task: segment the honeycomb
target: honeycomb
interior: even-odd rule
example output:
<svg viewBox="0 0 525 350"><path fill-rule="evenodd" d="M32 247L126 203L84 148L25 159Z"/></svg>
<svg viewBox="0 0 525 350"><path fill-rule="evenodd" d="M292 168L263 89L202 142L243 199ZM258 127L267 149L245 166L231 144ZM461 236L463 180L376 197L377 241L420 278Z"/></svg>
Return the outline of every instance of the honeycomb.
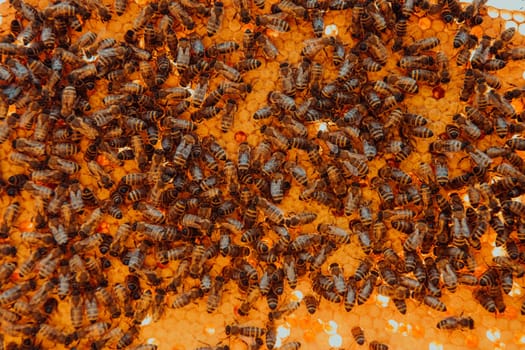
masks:
<svg viewBox="0 0 525 350"><path fill-rule="evenodd" d="M114 61L105 73L100 51L87 45L65 63L55 87L46 91L52 59L63 48L71 50L69 42L57 36L50 47L29 58L2 50L2 68L13 67L12 56L35 72L34 61L42 60L48 68L34 77L2 77L1 205L0 314L2 344L5 348L132 349L244 349L271 348L264 333L276 332L275 349L354 349L362 347L352 330L361 327L368 348L465 349L520 349L525 343L522 311L524 216L520 203L523 192L523 78L523 37L519 30L500 48L490 52L508 25L523 29L524 15L481 6L467 19L461 17L473 8L450 1L416 1L412 12L407 1L311 1L300 3L267 1L262 9L248 1L222 2L223 18L217 30L208 24L220 9L220 3L185 2L158 2L157 6L172 6L173 23L163 24L163 15L155 12L146 25L141 19L152 7L148 1L128 2L123 15L116 14L122 3L67 1L78 10L60 8L61 3L27 2L52 18L51 5L79 22L83 29L75 31L70 17L55 15L70 21L63 36L73 43L86 31L96 33L96 42L113 37L122 46L143 48ZM278 276L270 294L283 283L275 311L261 292L265 272L272 268L263 247L276 248L281 243L277 229L287 230L292 240L313 233L313 247L283 250L274 263L276 270L311 254L293 289L285 276ZM388 295L390 277L395 288L402 276L415 279L415 273L403 271L386 251L397 253L403 265L412 251L423 261L431 257L439 267L437 289L416 288L406 300L406 313L401 313ZM185 38L201 40L206 52L202 61L210 65L184 83L187 70L176 55ZM250 85L232 87L233 92L220 95L218 116L208 117L198 113L197 92L209 74L205 99L234 79ZM230 230L231 245L249 251L245 259L233 259L229 247L207 259L194 275L180 275L180 270L194 265L201 247L212 250ZM429 73L431 78L417 81L417 93L396 83L394 75L407 76L411 73L400 64L404 55L430 58L429 70L412 73L417 78ZM365 282L354 280L359 265L370 260L373 264L370 282L374 290L365 302L346 307L347 287L364 294ZM240 151L249 144L252 151L269 139L270 151L246 173L263 184L259 187L242 177ZM287 89L286 68L295 79L302 64L323 67L320 78L292 94ZM24 2L1 3L3 35L9 35L14 17L25 27L30 23ZM69 166L57 164L56 135L77 125L83 119L99 138L78 127L61 142L79 149L62 157ZM477 220L462 228L460 220L471 220L472 211L481 217L485 208L495 217L479 240L479 250L471 238ZM104 97L124 93L142 99L140 107L124 99L109 105L121 108L115 120L103 121ZM114 285L128 286L141 285L128 303L102 303L100 285L115 299ZM251 53L261 66L241 73L241 80L219 70L221 62L232 68ZM169 58L170 74L160 83L151 82L153 75L131 65L146 62L156 75L159 70L159 57ZM208 276L216 289L217 277L226 278L217 308L208 313L211 291L204 287ZM164 26L178 38L177 49L169 50L167 41L154 34L148 45L146 32ZM407 218L408 234L393 227L393 209L411 209L415 215ZM142 140L148 154L145 162L129 140L114 148L123 139L114 131L119 129ZM280 176L286 182L282 200L266 189L263 181ZM98 69L77 85L67 74L92 63ZM175 201L196 197L185 221L174 213ZM483 193L477 206L473 196L487 184L496 191L499 180L514 181L491 197ZM95 206L83 195L83 208L76 209L75 189L90 189L98 200ZM127 181L136 192L118 205L113 202L116 191ZM174 167L177 146L202 149ZM209 47L230 40L240 45L232 52L215 55ZM131 229L119 254L112 254L118 233L127 223ZM308 185L303 185L287 169L294 162L305 168ZM227 162L212 150L218 144L238 171L233 181L226 171ZM447 281L450 269L455 276L474 275L476 287ZM157 155L164 175L174 168L177 174L162 184L153 165ZM121 69L130 62L124 81L107 82L109 72ZM184 247L183 257L162 261L162 251ZM314 213L315 219L295 226L290 218L299 213ZM393 188L393 204L379 196L378 183ZM440 292L440 298L426 298L431 304L444 303L447 311L439 311L423 302L423 295ZM79 93L69 108L63 94L72 83ZM227 104L237 104L232 126L224 126ZM448 218L449 237L438 234L440 213ZM448 181L437 185L438 166L445 164L449 169ZM465 77L476 70L472 91L463 98ZM242 46L247 29L261 34L253 45ZM249 190L247 199L229 192L237 182ZM338 266L344 279L344 293L334 292ZM311 23L318 15L324 20L318 40ZM465 105L483 110L481 120L469 117ZM258 273L255 281L246 281L239 273L250 268ZM217 214L221 204L230 200L234 206L230 214ZM418 231L430 233L431 247L417 241ZM399 21L406 19L406 35L387 15L388 10ZM481 295L485 305L492 300L498 311L488 312L475 297ZM101 272L74 267L99 261ZM261 41L269 40L279 52L273 58ZM410 47L425 37L438 46ZM144 128L156 127L160 137L156 143ZM133 27L138 37L133 44L123 43ZM460 30L467 32L465 44L454 46ZM456 64L461 51L469 46L464 66ZM227 217L245 224L240 230L227 225ZM183 100L193 104L180 114L174 111ZM389 141L405 141L406 156ZM433 185L435 190L427 200L421 185ZM305 305L312 298L320 303L312 314ZM79 11L84 5L93 15L84 22ZM432 166L430 179L422 173L421 162ZM255 117L266 106L271 106L271 117ZM255 224L249 225L246 211L255 208ZM72 284L61 299L61 284L65 278ZM266 160L284 155L276 170ZM448 68L436 65L440 52L444 53ZM494 219L504 223L503 234L496 233ZM343 90L342 85L357 77L357 86ZM362 242L367 233L372 239L369 253ZM388 97L399 97L392 108L385 107ZM9 96L17 86L23 87L19 98ZM495 284L493 289L479 286L481 279ZM245 232L255 233L254 243L246 242ZM38 136L46 117L53 122ZM197 49L193 48L191 65L197 66ZM213 176L220 182L214 186L203 181ZM196 130L184 130L189 120L194 121ZM345 52L336 65L336 48ZM157 111L161 116L145 116L145 110ZM219 194L203 195L209 188L220 190ZM17 268L6 274L5 267L14 262ZM318 43L324 43L314 54L307 52ZM81 99L89 103L91 110L82 110ZM381 29L380 17L387 18L386 29ZM167 203L156 195L166 190ZM354 207L345 200L358 196ZM314 161L317 144L321 162ZM455 5L460 6L460 16L454 16ZM368 208L373 225L366 224ZM43 41L40 32L31 42ZM325 291L321 282L334 284ZM451 81L441 78L447 69ZM398 107L402 117L391 116ZM248 312L242 309L252 297ZM353 65L345 75L343 65ZM490 64L505 66L493 71ZM22 47L22 35L14 43ZM96 167L106 174L94 175ZM150 225L163 225L160 232ZM437 204L439 194L446 204ZM368 171L356 169L364 163ZM465 182L458 177L469 173Z"/></svg>

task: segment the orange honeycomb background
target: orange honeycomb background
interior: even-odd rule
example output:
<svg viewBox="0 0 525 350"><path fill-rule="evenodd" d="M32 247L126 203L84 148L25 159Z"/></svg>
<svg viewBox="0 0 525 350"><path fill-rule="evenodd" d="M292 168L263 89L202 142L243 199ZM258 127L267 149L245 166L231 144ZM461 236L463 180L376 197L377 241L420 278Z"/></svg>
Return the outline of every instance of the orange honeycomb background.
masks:
<svg viewBox="0 0 525 350"><path fill-rule="evenodd" d="M407 300L408 310L407 315L401 315L388 299L375 294L363 305L357 306L349 313L341 306L322 300L316 314L310 315L303 304L293 313L275 322L283 341L298 341L302 343L301 349L359 349L350 332L355 325L363 328L367 341L377 340L389 345L390 349L523 349L525 345L525 318L520 313L520 306L525 299L524 278L515 278L512 296L504 296L507 307L503 314L490 314L473 299L471 287L461 286L453 294L443 289L442 301L447 305L447 312L438 312L411 299ZM231 282L226 288L221 304L215 313L207 314L205 298L180 309L167 308L165 315L157 322L144 321L141 327L140 339L164 350L189 349L224 344L233 349L246 349L247 345L244 339L226 336L225 325L234 324L266 327L268 308L262 297L247 317L239 316L236 311L244 297ZM214 135L230 155L236 155L242 131L251 145L257 144L261 138L259 130L262 124L252 118L255 111L265 104L268 92L279 89L277 77L280 63L299 64L304 40L313 36L311 27L291 20L291 32L283 33L274 32L268 33L280 52L277 60L271 61L262 59L262 67L243 75L245 81L252 85L253 90L239 106L232 129L226 133L221 133L219 119L210 119L200 124L196 132L201 136ZM420 114L431 120L430 127L436 136L444 132L453 115L463 109L463 103L458 101L464 70L454 63L456 51L452 49L452 41L458 28L458 24L446 24L439 19L417 12L410 17L407 37L415 39L434 36L440 39L439 49L445 51L450 59L451 83L442 86L445 92L443 99L434 98L432 88L421 84L418 94L407 96L405 102L411 112ZM206 27L198 22L195 31L202 36L205 46L225 40L233 40L241 44L244 30L249 27L239 21L239 15L230 0L224 0L225 18L217 35L211 38L206 35ZM124 15L120 18L114 14L112 20L104 24L93 18L84 24L84 29L97 33L99 38L114 37L120 40L144 3L130 2ZM315 229L319 222L328 222L347 228L348 217L334 216L323 207L314 203L298 201L299 191L297 187L293 187L280 206L288 212L315 211L319 216L314 223L305 226L303 230ZM521 24L523 15L490 8L486 10L483 23L471 30L479 37L484 34L496 38L510 20ZM363 255L354 236L351 244L345 246L332 255L323 266L338 262L347 274L353 273ZM509 61L506 67L496 72L503 82L502 91L525 85L523 61ZM349 11L327 11L324 17L326 25L335 25L338 37L344 42L353 42L348 31L350 16ZM439 320L452 315L469 315L475 320L474 330L440 330L435 327ZM22 211L15 227L21 231L31 229L34 212L31 196L22 190L21 197ZM403 170L412 173L411 166L422 161L430 161L428 146L435 138L417 140L416 150L402 165ZM484 237L482 250L477 253L478 273L485 270L492 260L494 231ZM10 142L4 142L0 148L1 177L6 179L24 169L9 162ZM52 323L69 330L69 307L61 301L57 313L51 316ZM386 66L378 73L369 73L371 79L383 77L388 71L399 71L396 64L401 55L397 53L391 56ZM110 283L122 281L127 271L125 266L115 263L109 276ZM128 172L138 171L134 163L126 162L123 166L112 168L112 178L118 179ZM0 5L3 28L7 28L14 12L7 2ZM84 167L80 172L79 180L85 186L94 186L94 180ZM369 179L385 164L385 160L377 159L370 163ZM280 306L299 297L287 288L280 301ZM116 232L117 220L107 217L105 230L112 234ZM479 143L484 146L503 143L495 136L487 136ZM158 272L165 277L173 276L177 266L170 264ZM20 260L29 256L29 251L22 241L17 243ZM89 99L92 106L97 107L106 91L99 91ZM300 279L296 290L306 294L310 292L309 282ZM227 260L219 257L211 272L218 274ZM331 59L329 52L321 51L315 60L322 63ZM399 248L402 240L395 239L399 234L391 230L392 246ZM512 46L525 45L522 35L516 33ZM0 208L6 208L12 199L2 194ZM334 70L326 69L323 78L326 82L336 74ZM451 177L461 172L461 161L457 159L456 168L451 170ZM130 209L125 214L127 220L133 220L137 213ZM521 100L514 100L518 112L523 108ZM103 198L108 196L108 192L102 189L97 194ZM314 133L320 126L314 123L308 127ZM48 2L33 2L42 9ZM266 13L273 1L266 0ZM87 344L81 343L78 349L87 349ZM130 325L123 321L120 326L125 329ZM88 143L82 141L81 147L84 151ZM174 296L170 296L166 304L171 304ZM19 129L18 136L24 136L24 131ZM231 60L237 61L234 53Z"/></svg>

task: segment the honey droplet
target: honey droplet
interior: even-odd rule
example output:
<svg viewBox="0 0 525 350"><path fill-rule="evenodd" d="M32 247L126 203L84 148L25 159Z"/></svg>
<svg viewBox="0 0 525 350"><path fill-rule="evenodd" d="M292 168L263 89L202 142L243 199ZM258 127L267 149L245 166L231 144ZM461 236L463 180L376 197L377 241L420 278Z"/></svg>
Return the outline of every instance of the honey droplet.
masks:
<svg viewBox="0 0 525 350"><path fill-rule="evenodd" d="M156 267L157 265L157 268L163 269L168 267L168 264L164 264L160 262L157 262Z"/></svg>
<svg viewBox="0 0 525 350"><path fill-rule="evenodd" d="M102 166L108 166L110 162L109 161L106 156L105 156L101 154L97 156L96 161Z"/></svg>
<svg viewBox="0 0 525 350"><path fill-rule="evenodd" d="M474 26L471 30L471 34L477 36L475 37L481 38L483 35L483 29L478 25L479 26Z"/></svg>
<svg viewBox="0 0 525 350"><path fill-rule="evenodd" d="M305 341L306 342L310 342L310 343L315 341L316 337L316 335L314 331L310 330L305 330L303 334L303 338Z"/></svg>
<svg viewBox="0 0 525 350"><path fill-rule="evenodd" d="M433 98L437 100L442 99L445 95L445 91L441 86L437 86L432 89L432 94Z"/></svg>
<svg viewBox="0 0 525 350"><path fill-rule="evenodd" d="M109 233L109 226L107 222L101 222L97 228L96 227L96 232L103 233Z"/></svg>
<svg viewBox="0 0 525 350"><path fill-rule="evenodd" d="M33 221L27 220L22 222L19 225L19 229L23 231L31 231L34 227Z"/></svg>
<svg viewBox="0 0 525 350"><path fill-rule="evenodd" d="M421 29L425 30L430 28L432 24L430 20L428 18L424 17L419 20L418 24Z"/></svg>
<svg viewBox="0 0 525 350"><path fill-rule="evenodd" d="M266 32L267 36L274 38L278 38L280 35L281 34L277 31L269 29L268 28Z"/></svg>
<svg viewBox="0 0 525 350"><path fill-rule="evenodd" d="M417 338L423 338L425 334L425 328L419 325L414 325L412 331L412 335Z"/></svg>
<svg viewBox="0 0 525 350"><path fill-rule="evenodd" d="M20 278L19 272L17 271L16 271L10 276L10 280L13 282L17 282Z"/></svg>
<svg viewBox="0 0 525 350"><path fill-rule="evenodd" d="M465 345L470 348L478 348L479 343L479 339L476 335L472 334L470 334L466 336L465 341Z"/></svg>
<svg viewBox="0 0 525 350"><path fill-rule="evenodd" d="M508 306L505 311L501 316L504 316L502 317L509 320L513 320L517 318L519 313L518 309L516 307Z"/></svg>
<svg viewBox="0 0 525 350"><path fill-rule="evenodd" d="M241 143L246 141L247 139L247 134L242 131L237 131L234 136L237 143Z"/></svg>
<svg viewBox="0 0 525 350"><path fill-rule="evenodd" d="M239 316L243 316L239 313L239 305L235 305L233 309L233 311L235 315L241 317Z"/></svg>

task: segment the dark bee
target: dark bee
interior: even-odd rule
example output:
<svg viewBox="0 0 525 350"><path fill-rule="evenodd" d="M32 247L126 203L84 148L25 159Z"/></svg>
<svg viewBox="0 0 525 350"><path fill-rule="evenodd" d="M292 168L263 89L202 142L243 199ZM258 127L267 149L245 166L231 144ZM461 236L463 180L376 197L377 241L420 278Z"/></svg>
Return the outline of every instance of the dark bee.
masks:
<svg viewBox="0 0 525 350"><path fill-rule="evenodd" d="M360 327L356 326L351 328L351 333L354 338L354 339L358 345L364 345L365 341L366 341L365 338L363 329Z"/></svg>
<svg viewBox="0 0 525 350"><path fill-rule="evenodd" d="M127 0L115 0L114 5L115 11L118 16L119 16L123 15L127 8Z"/></svg>
<svg viewBox="0 0 525 350"><path fill-rule="evenodd" d="M390 267L386 261L382 260L377 263L378 270L382 279L390 285L397 285L398 283L398 279L397 275Z"/></svg>
<svg viewBox="0 0 525 350"><path fill-rule="evenodd" d="M372 350L387 350L389 349L388 345L379 342L374 340L369 343L369 349ZM408 2L410 2L409 0Z"/></svg>
<svg viewBox="0 0 525 350"><path fill-rule="evenodd" d="M267 36L261 32L257 32L254 37L255 41L258 46L262 47L262 52L266 59L270 59L273 60L278 56L279 52L277 48Z"/></svg>
<svg viewBox="0 0 525 350"><path fill-rule="evenodd" d="M316 312L319 304L318 298L311 294L304 296L303 302L304 301L308 313L313 314Z"/></svg>
<svg viewBox="0 0 525 350"><path fill-rule="evenodd" d="M423 303L428 306L438 311L445 312L447 309L445 304L440 300L438 298L431 295L425 295L423 298Z"/></svg>
<svg viewBox="0 0 525 350"><path fill-rule="evenodd" d="M291 341L293 342L289 342L283 343L279 349L284 350L297 350L301 347L301 343L297 341Z"/></svg>
<svg viewBox="0 0 525 350"><path fill-rule="evenodd" d="M267 329L251 326L226 325L225 330L226 335L238 335L255 338L255 337L259 337L264 335Z"/></svg>
<svg viewBox="0 0 525 350"><path fill-rule="evenodd" d="M307 18L307 14L306 10L303 6L297 5L293 2L289 0L281 0L279 3L272 5L272 13L274 13L283 12L295 17L300 18Z"/></svg>
<svg viewBox="0 0 525 350"><path fill-rule="evenodd" d="M215 311L218 307L220 303L222 292L223 287L225 282L224 278L221 276L217 276L215 279L214 283L212 284L212 288L208 297L207 302L207 307L206 309L208 313L211 313Z"/></svg>
<svg viewBox="0 0 525 350"><path fill-rule="evenodd" d="M473 294L474 298L480 303L483 308L492 313L495 313L497 309L496 304L496 303L493 297L491 296L485 291L481 289L479 289L473 292Z"/></svg>
<svg viewBox="0 0 525 350"><path fill-rule="evenodd" d="M320 37L322 38L317 38L309 39L304 42L304 46L301 52L301 55L310 59L314 58L321 50L327 46L332 44L335 40L333 38L325 37Z"/></svg>
<svg viewBox="0 0 525 350"><path fill-rule="evenodd" d="M280 14L272 14L270 15L260 15L256 16L255 21L256 25L265 27L272 30L280 32L286 32L290 31L290 27L288 23Z"/></svg>
<svg viewBox="0 0 525 350"><path fill-rule="evenodd" d="M233 41L225 41L223 42L217 43L210 46L206 49L206 56L212 58L214 58L220 55L231 53L238 50L240 46L237 42Z"/></svg>
<svg viewBox="0 0 525 350"><path fill-rule="evenodd" d="M357 296L357 303L360 305L365 303L370 297L375 287L375 284L379 275L377 271L376 270L372 270L366 278Z"/></svg>
<svg viewBox="0 0 525 350"><path fill-rule="evenodd" d="M216 34L218 30L219 30L222 24L222 20L224 15L223 3L219 1L216 1L213 6L210 12L210 18L208 19L207 28L207 33L210 37Z"/></svg>
<svg viewBox="0 0 525 350"><path fill-rule="evenodd" d="M525 138L519 137L514 137L508 140L507 140L505 144L510 148L513 150L518 150L522 151L525 150Z"/></svg>
<svg viewBox="0 0 525 350"><path fill-rule="evenodd" d="M454 37L453 44L454 48L458 49L459 48L463 46L467 43L469 33L467 28L463 26L459 28Z"/></svg>

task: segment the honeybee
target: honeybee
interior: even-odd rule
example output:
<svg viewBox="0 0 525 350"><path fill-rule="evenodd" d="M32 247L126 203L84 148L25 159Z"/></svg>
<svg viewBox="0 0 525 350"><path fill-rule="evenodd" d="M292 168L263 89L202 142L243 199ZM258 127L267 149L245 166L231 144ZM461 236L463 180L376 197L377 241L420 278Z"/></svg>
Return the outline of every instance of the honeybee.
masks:
<svg viewBox="0 0 525 350"><path fill-rule="evenodd" d="M365 337L363 329L360 327L356 326L351 328L351 333L354 338L354 339L358 345L362 345L366 342Z"/></svg>
<svg viewBox="0 0 525 350"><path fill-rule="evenodd" d="M291 227L300 226L313 222L317 218L317 214L313 212L308 212L304 211L306 212L294 213L295 214L289 216L286 220L286 226Z"/></svg>
<svg viewBox="0 0 525 350"><path fill-rule="evenodd" d="M445 312L446 312L447 309L445 304L440 300L438 298L431 295L425 295L423 298L423 303L428 306L438 311Z"/></svg>
<svg viewBox="0 0 525 350"><path fill-rule="evenodd" d="M398 283L398 277L396 273L392 270L387 262L383 260L382 260L377 263L377 267L380 275L382 279L390 285L397 285Z"/></svg>
<svg viewBox="0 0 525 350"><path fill-rule="evenodd" d="M525 206L521 202L509 200L506 200L501 203L503 209L506 209L519 216L523 217L525 214Z"/></svg>
<svg viewBox="0 0 525 350"><path fill-rule="evenodd" d="M173 160L174 164L180 167L184 167L186 164L191 154L192 149L197 142L196 138L192 135L188 134L183 137L181 141L177 147L173 156Z"/></svg>
<svg viewBox="0 0 525 350"><path fill-rule="evenodd" d="M39 168L41 167L41 163L39 162L37 158L15 151L11 151L9 155L9 161L14 164L35 169Z"/></svg>
<svg viewBox="0 0 525 350"><path fill-rule="evenodd" d="M217 276L214 282L210 291L210 293L207 300L207 305L206 309L208 313L211 313L215 311L218 307L221 301L223 288L226 281L225 281L224 277L220 276Z"/></svg>
<svg viewBox="0 0 525 350"><path fill-rule="evenodd" d="M480 68L484 67L486 62L487 62L490 48L488 47L486 38L484 37L481 41L480 45L477 46L474 50L470 59L470 62L474 68Z"/></svg>
<svg viewBox="0 0 525 350"><path fill-rule="evenodd" d="M430 49L434 48L440 44L440 42L439 38L435 37L428 37L426 38L420 39L414 42L410 45L405 48L405 54L408 55L413 55L418 53L422 51L430 50Z"/></svg>
<svg viewBox="0 0 525 350"><path fill-rule="evenodd" d="M318 230L320 234L325 235L330 239L337 243L342 243L344 244L349 242L351 236L349 232L344 229L334 225L322 223L318 225Z"/></svg>
<svg viewBox="0 0 525 350"><path fill-rule="evenodd" d="M480 303L483 308L492 313L495 313L497 310L495 299L482 289L478 289L473 292L473 294L474 298Z"/></svg>
<svg viewBox="0 0 525 350"><path fill-rule="evenodd" d="M490 165L492 163L492 159L484 152L478 149L468 146L466 149L472 162L478 167L483 169L487 169Z"/></svg>
<svg viewBox="0 0 525 350"><path fill-rule="evenodd" d="M277 14L264 15L260 15L256 16L255 21L256 25L265 27L272 30L279 32L286 32L290 31L290 26L286 20L286 16L281 16L285 13L275 13Z"/></svg>
<svg viewBox="0 0 525 350"><path fill-rule="evenodd" d="M185 72L189 65L191 56L190 54L191 46L189 39L185 38L181 38L175 46L177 48L177 52L175 61L175 65L180 74L181 73ZM175 39L176 41L176 36Z"/></svg>
<svg viewBox="0 0 525 350"><path fill-rule="evenodd" d="M332 37L323 37L319 38L314 38L306 40L304 44L303 48L301 52L301 55L309 59L313 59L322 49L329 45L333 45L335 39Z"/></svg>
<svg viewBox="0 0 525 350"><path fill-rule="evenodd" d="M318 298L311 294L309 294L304 296L303 300L305 304L307 310L309 314L314 314L317 310L319 303Z"/></svg>
<svg viewBox="0 0 525 350"><path fill-rule="evenodd" d="M464 329L462 328L474 329L474 320L469 316L465 317L461 316L452 316L443 319L437 323L436 327L440 329Z"/></svg>
<svg viewBox="0 0 525 350"><path fill-rule="evenodd" d="M195 24L192 18L186 10L184 4L180 3L169 2L167 8L170 14L175 18L181 22L186 29L191 30L195 27Z"/></svg>
<svg viewBox="0 0 525 350"><path fill-rule="evenodd" d="M117 349L123 349L127 347L132 344L138 334L139 331L136 325L133 325L125 332L118 338L116 346Z"/></svg>
<svg viewBox="0 0 525 350"><path fill-rule="evenodd" d="M456 291L458 282L458 278L454 270L450 264L447 260L448 259L443 259L439 261L438 261L436 265L442 276L445 287L451 292L453 293Z"/></svg>
<svg viewBox="0 0 525 350"><path fill-rule="evenodd" d="M507 257L503 256L493 257L493 262L503 267L510 269L517 277L521 277L525 274L525 270L522 266L511 259ZM480 285L492 285L494 281L498 276L494 272L496 270L490 269L486 271L493 271L492 273L488 274L487 278L483 278L484 274L480 278ZM481 283L483 279L483 284Z"/></svg>
<svg viewBox="0 0 525 350"><path fill-rule="evenodd" d="M78 336L81 338L93 339L98 338L102 336L108 331L110 327L110 323L108 322L104 322L98 321L100 322L93 323L82 328L77 331Z"/></svg>
<svg viewBox="0 0 525 350"><path fill-rule="evenodd" d="M135 350L157 350L158 346L159 345L153 344L139 344L141 345L134 346L130 349Z"/></svg>
<svg viewBox="0 0 525 350"><path fill-rule="evenodd" d="M215 60L214 68L223 76L227 79L233 82L238 83L242 82L242 77L239 71L235 69L235 68L228 65L227 65L221 61L217 60L216 62ZM220 88L225 92L224 87Z"/></svg>
<svg viewBox="0 0 525 350"><path fill-rule="evenodd" d="M267 36L261 32L256 32L255 36L254 37L256 44L260 47L262 47L263 54L266 59L273 60L279 55L279 51L277 48Z"/></svg>
<svg viewBox="0 0 525 350"><path fill-rule="evenodd" d="M336 263L332 263L329 268L334 284L335 291L341 295L345 295L347 290L347 286L344 280L344 276L341 267Z"/></svg>
<svg viewBox="0 0 525 350"><path fill-rule="evenodd" d="M300 19L306 19L307 17L307 13L306 9L302 6L298 5L293 2L289 0L282 0L276 4L272 5L272 13L284 12Z"/></svg>
<svg viewBox="0 0 525 350"><path fill-rule="evenodd" d="M234 122L234 117L238 109L238 105L235 99L228 99L224 113L222 116L221 121L221 131L225 133L229 131L232 127Z"/></svg>
<svg viewBox="0 0 525 350"><path fill-rule="evenodd" d="M51 341L57 342L63 344L68 344L72 341L68 335L54 327L46 323L42 323L39 330L34 333L38 335L50 340Z"/></svg>
<svg viewBox="0 0 525 350"><path fill-rule="evenodd" d="M19 267L19 272L20 276L24 278L33 273L33 271L37 264L47 252L47 248L41 247L32 253Z"/></svg>
<svg viewBox="0 0 525 350"><path fill-rule="evenodd" d="M86 318L90 323L94 323L98 321L99 315L99 309L98 304L96 299L92 293L88 293L85 297L84 300L85 304Z"/></svg>
<svg viewBox="0 0 525 350"><path fill-rule="evenodd" d="M282 344L279 349L284 350L297 350L301 347L301 343L297 341L293 341L291 342L287 342Z"/></svg>
<svg viewBox="0 0 525 350"><path fill-rule="evenodd" d="M70 306L70 320L74 328L78 329L82 327L83 319L83 313L84 307L83 298L78 287L74 287L72 291Z"/></svg>
<svg viewBox="0 0 525 350"><path fill-rule="evenodd" d="M61 99L61 112L60 112L62 116L67 117L72 113L75 101L77 97L77 93L75 87L70 85L65 87L62 92Z"/></svg>
<svg viewBox="0 0 525 350"><path fill-rule="evenodd" d="M456 33L453 40L453 45L455 49L457 49L465 45L467 42L469 34L468 28L464 26L461 26Z"/></svg>
<svg viewBox="0 0 525 350"><path fill-rule="evenodd" d="M394 203L394 194L392 189L389 184L378 177L374 177L376 178L372 178L371 183L375 190L378 191L379 196L382 204L386 209L390 209L393 207Z"/></svg>
<svg viewBox="0 0 525 350"><path fill-rule="evenodd" d="M178 294L173 301L171 307L176 309L181 308L189 304L195 299L202 297L203 293L201 289L196 287L192 287L189 291Z"/></svg>
<svg viewBox="0 0 525 350"><path fill-rule="evenodd" d="M211 9L210 14L210 16L207 23L207 33L209 37L215 35L220 28L221 27L224 14L223 3L219 1L216 1Z"/></svg>
<svg viewBox="0 0 525 350"><path fill-rule="evenodd" d="M438 84L440 80L438 75L434 72L429 70L423 69L415 69L409 72L410 77L417 81L422 81L427 83L432 86Z"/></svg>
<svg viewBox="0 0 525 350"><path fill-rule="evenodd" d="M379 342L374 340L369 343L369 349L372 350L387 350L389 349L388 345ZM409 2L411 2L410 0Z"/></svg>
<svg viewBox="0 0 525 350"><path fill-rule="evenodd" d="M22 297L27 294L30 290L34 290L36 287L36 281L34 280L22 281L24 282L19 283L12 287L4 290L0 295L0 307L14 302ZM7 266L7 272L9 272L9 266Z"/></svg>
<svg viewBox="0 0 525 350"><path fill-rule="evenodd" d="M133 320L135 324L140 324L147 314L153 304L153 295L152 291L148 289L142 292L140 298L135 306L135 310L133 316Z"/></svg>
<svg viewBox="0 0 525 350"><path fill-rule="evenodd" d="M255 43L255 34L249 29L245 29L247 30L243 33L243 37L242 44L244 53L246 58L249 59L253 59L253 58L255 51L254 45ZM241 70L237 68L240 72Z"/></svg>
<svg viewBox="0 0 525 350"><path fill-rule="evenodd" d="M20 203L16 201L7 206L3 213L3 221L0 227L0 232L1 238L6 238L11 228L15 223L19 216L20 212Z"/></svg>
<svg viewBox="0 0 525 350"><path fill-rule="evenodd" d="M106 173L106 172L97 162L93 161L89 161L87 164L88 169L93 176L96 177L105 188L109 188L113 186L114 183L109 174Z"/></svg>
<svg viewBox="0 0 525 350"><path fill-rule="evenodd" d="M53 274L59 264L60 258L58 255L59 251L55 249L48 254L39 261L39 269L38 274L41 279L46 278Z"/></svg>
<svg viewBox="0 0 525 350"><path fill-rule="evenodd" d="M483 19L480 14L480 9L484 6L487 1L485 0L475 0L465 8L465 10L461 13L460 17L467 19L471 25L478 25L482 23ZM453 3L449 7L455 8L455 6L461 8L459 4Z"/></svg>
<svg viewBox="0 0 525 350"><path fill-rule="evenodd" d="M291 314L300 307L300 302L295 300L292 300L292 301L276 310L271 311L268 316L270 321L274 322L272 321L278 320L287 315Z"/></svg>
<svg viewBox="0 0 525 350"><path fill-rule="evenodd" d="M268 201L262 197L257 197L256 202L257 207L261 209L269 220L278 225L281 225L285 220L284 212L278 207Z"/></svg>
<svg viewBox="0 0 525 350"><path fill-rule="evenodd" d="M123 15L127 8L127 0L115 0L114 5L115 11L118 16L119 16Z"/></svg>
<svg viewBox="0 0 525 350"><path fill-rule="evenodd" d="M398 66L404 69L411 70L417 70L413 73L410 73L414 79L419 80L425 80L422 75L428 74L428 69L433 67L436 62L433 57L424 55L419 56L403 56L398 63ZM422 72L416 71L418 70L425 70Z"/></svg>
<svg viewBox="0 0 525 350"><path fill-rule="evenodd" d="M507 59L516 60L521 60L525 58L525 49L522 47L515 47L517 48L508 49L500 54L501 58L507 60Z"/></svg>
<svg viewBox="0 0 525 350"><path fill-rule="evenodd" d="M364 282L362 286L357 295L357 301L358 305L361 305L365 303L370 297L374 289L377 279L379 276L378 272L375 270L371 270L370 272L364 281Z"/></svg>
<svg viewBox="0 0 525 350"><path fill-rule="evenodd" d="M234 41L226 41L218 43L217 43L210 46L206 49L206 56L212 58L214 58L220 55L231 53L239 49L239 47L240 47L238 43Z"/></svg>
<svg viewBox="0 0 525 350"><path fill-rule="evenodd" d="M62 172L70 175L80 171L80 165L74 161L66 159L64 159L53 155L49 157L48 162L48 167L52 169L61 171Z"/></svg>
<svg viewBox="0 0 525 350"><path fill-rule="evenodd" d="M500 37L502 41L507 42L509 42L514 36L516 32L516 28L514 27L509 27L500 33Z"/></svg>
<svg viewBox="0 0 525 350"><path fill-rule="evenodd" d="M234 324L232 325L228 325L225 327L225 331L226 335L238 335L255 338L256 337L260 337L264 335L266 333L266 329L252 326L239 326Z"/></svg>
<svg viewBox="0 0 525 350"><path fill-rule="evenodd" d="M28 139L24 138L18 138L12 142L12 146L19 151L27 154L34 157L40 157L46 153L45 149L45 145L41 142Z"/></svg>
<svg viewBox="0 0 525 350"><path fill-rule="evenodd" d="M401 90L402 92L414 94L418 92L419 88L417 84L417 81L409 77L394 74L390 74L386 79L387 83L392 85Z"/></svg>

